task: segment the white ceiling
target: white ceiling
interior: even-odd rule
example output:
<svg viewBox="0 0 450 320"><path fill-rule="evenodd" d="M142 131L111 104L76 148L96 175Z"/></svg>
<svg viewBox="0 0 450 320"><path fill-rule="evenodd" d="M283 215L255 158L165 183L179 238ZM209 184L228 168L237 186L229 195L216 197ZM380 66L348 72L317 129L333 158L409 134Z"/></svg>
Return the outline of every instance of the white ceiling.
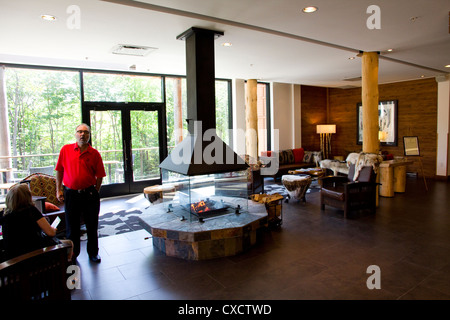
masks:
<svg viewBox="0 0 450 320"><path fill-rule="evenodd" d="M216 78L235 78L336 87L359 86L361 81L343 81L361 76L361 58L349 60L361 51L380 51L379 82L384 83L438 76L450 72L444 66L450 64L450 43L449 22L450 0L206 0L144 0L140 1L122 0L0 0L0 62L118 70L129 70L131 65L136 65L136 71L143 72L185 75L185 43L175 37L193 26L223 31L225 35L216 40ZM120 56L111 53L112 48L119 44L139 45L159 48L144 57ZM366 22L372 14L365 12L372 4L379 5L381 29L368 30ZM319 10L312 14L302 13L301 9L308 5L318 6ZM51 22L42 20L41 14L53 14L58 18ZM71 9L74 4L79 10L79 20L74 20L75 15ZM71 28L66 23L79 22L79 27ZM223 47L222 42L232 42L232 47ZM393 52L385 52L392 47Z"/></svg>

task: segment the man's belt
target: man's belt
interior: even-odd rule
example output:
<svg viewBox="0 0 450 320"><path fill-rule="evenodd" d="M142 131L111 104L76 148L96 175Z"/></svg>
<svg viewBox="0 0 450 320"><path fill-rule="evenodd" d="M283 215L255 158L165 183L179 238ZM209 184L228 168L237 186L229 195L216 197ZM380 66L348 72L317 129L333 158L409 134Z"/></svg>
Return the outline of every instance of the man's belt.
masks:
<svg viewBox="0 0 450 320"><path fill-rule="evenodd" d="M71 191L79 193L84 193L92 191L94 188L95 190L95 186L91 186L87 188L83 189L72 189L65 186L65 189Z"/></svg>

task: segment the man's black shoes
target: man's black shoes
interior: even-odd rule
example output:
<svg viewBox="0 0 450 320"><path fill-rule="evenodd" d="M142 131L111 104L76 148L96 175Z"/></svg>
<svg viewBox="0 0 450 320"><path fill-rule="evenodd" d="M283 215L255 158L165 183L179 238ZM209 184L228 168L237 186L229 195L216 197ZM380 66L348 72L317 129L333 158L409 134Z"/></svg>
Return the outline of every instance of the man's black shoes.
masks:
<svg viewBox="0 0 450 320"><path fill-rule="evenodd" d="M89 257L90 261L94 262L95 263L100 263L101 261L101 257L98 255L94 256L91 256Z"/></svg>

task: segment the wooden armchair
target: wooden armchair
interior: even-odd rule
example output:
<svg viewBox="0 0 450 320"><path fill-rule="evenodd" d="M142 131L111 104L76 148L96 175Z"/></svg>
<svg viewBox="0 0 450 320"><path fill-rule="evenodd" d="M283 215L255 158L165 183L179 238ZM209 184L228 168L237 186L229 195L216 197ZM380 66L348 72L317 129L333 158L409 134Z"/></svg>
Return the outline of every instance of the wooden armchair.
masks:
<svg viewBox="0 0 450 320"><path fill-rule="evenodd" d="M62 244L39 249L0 263L0 300L71 300L71 295L66 283L69 276L66 272L69 264L67 258L67 251L70 245Z"/></svg>
<svg viewBox="0 0 450 320"><path fill-rule="evenodd" d="M378 184L375 182L376 176L372 166L363 166L359 172L358 178L354 182L355 165L350 163L348 176L332 176L320 178L322 184L320 197L321 209L324 210L326 205L338 208L344 211L344 219L351 211L368 210L374 213L376 210L376 193Z"/></svg>

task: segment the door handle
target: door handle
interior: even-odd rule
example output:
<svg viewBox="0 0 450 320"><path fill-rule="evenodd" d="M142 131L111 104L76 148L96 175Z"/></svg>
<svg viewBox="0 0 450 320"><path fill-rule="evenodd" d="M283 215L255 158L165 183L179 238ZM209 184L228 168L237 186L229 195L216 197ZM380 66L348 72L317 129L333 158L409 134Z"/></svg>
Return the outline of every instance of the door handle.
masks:
<svg viewBox="0 0 450 320"><path fill-rule="evenodd" d="M128 163L128 158L127 145L126 140L123 140L124 157L124 171L126 172L128 171L127 167Z"/></svg>

